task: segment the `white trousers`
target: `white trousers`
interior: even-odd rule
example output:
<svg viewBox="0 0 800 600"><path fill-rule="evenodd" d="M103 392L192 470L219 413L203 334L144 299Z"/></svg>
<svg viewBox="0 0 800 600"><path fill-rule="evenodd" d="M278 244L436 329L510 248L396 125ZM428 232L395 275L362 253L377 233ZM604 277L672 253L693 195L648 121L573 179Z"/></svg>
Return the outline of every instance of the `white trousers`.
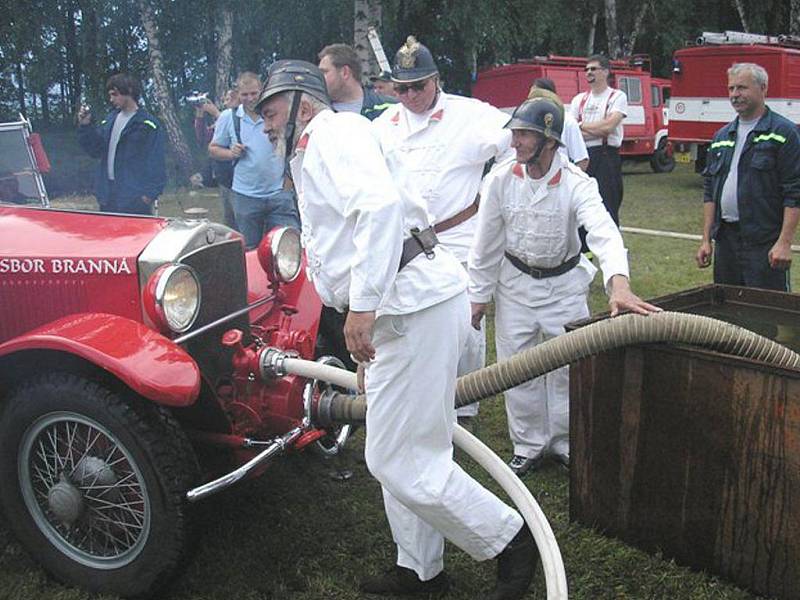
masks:
<svg viewBox="0 0 800 600"><path fill-rule="evenodd" d="M486 347L486 339L485 318L481 322L481 330L476 330L471 327L465 344L459 359L457 373L459 377L482 368L485 366ZM478 415L480 402L476 402L466 406L459 407L456 411L458 417L473 417ZM466 263L461 263L465 270L468 268Z"/></svg>
<svg viewBox="0 0 800 600"><path fill-rule="evenodd" d="M514 449L514 454L530 458L546 453L569 457L569 367L566 366L506 391L504 395L510 436ZM543 306L530 307L519 302L513 291L498 287L495 300L496 310L495 320L497 357L500 361L549 339L565 333L565 324L590 316L585 293L555 297L552 302Z"/></svg>
<svg viewBox="0 0 800 600"><path fill-rule="evenodd" d="M408 315L378 317L372 340L377 354L366 368L366 390L368 406L366 421L366 459L369 470L382 485L385 509L398 550L397 564L415 571L422 581L435 577L443 568L444 537L478 561L493 558L506 546L523 525L521 516L464 472L453 460L452 432L455 420L454 397L458 359L469 331L469 305L465 292L444 302Z"/></svg>

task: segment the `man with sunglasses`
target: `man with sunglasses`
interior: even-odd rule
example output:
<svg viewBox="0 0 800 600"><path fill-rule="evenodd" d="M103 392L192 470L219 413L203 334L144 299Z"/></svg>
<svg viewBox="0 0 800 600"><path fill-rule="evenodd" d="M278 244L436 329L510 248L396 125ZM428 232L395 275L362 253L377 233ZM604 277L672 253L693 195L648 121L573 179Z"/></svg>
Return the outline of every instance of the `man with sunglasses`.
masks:
<svg viewBox="0 0 800 600"><path fill-rule="evenodd" d="M623 139L623 127L622 122L628 112L627 95L622 91L609 86L610 64L607 57L600 55L592 55L588 60L585 69L585 77L590 89L575 96L571 102L571 112L578 122L589 152L589 164L587 173L597 180L601 197L615 224L619 226L619 211L623 198L623 184L619 149Z"/></svg>
<svg viewBox="0 0 800 600"><path fill-rule="evenodd" d="M441 244L454 254L464 266L472 242L479 202L479 190L487 161L506 155L510 156L510 132L503 127L508 120L508 115L486 103L474 99L446 93L440 87L438 68L429 49L410 36L396 54L392 71L392 78L400 103L388 108L374 123L386 154L399 153L427 203L434 220L436 233ZM459 363L458 374L462 375L482 367L485 361L485 334L480 331L472 331ZM458 417L468 419L477 415L478 405L474 404L458 409Z"/></svg>

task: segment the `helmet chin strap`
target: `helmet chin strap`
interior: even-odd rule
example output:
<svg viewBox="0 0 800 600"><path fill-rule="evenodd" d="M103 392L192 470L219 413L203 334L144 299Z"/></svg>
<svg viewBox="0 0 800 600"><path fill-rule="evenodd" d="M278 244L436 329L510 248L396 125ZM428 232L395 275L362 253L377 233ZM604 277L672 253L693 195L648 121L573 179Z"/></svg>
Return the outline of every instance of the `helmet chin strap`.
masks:
<svg viewBox="0 0 800 600"><path fill-rule="evenodd" d="M543 138L538 144L531 158L526 161L526 165L533 166L537 164L541 154L544 149L547 138Z"/></svg>
<svg viewBox="0 0 800 600"><path fill-rule="evenodd" d="M292 104L286 127L285 136L286 148L284 169L284 173L290 175L290 164L293 150L296 127L296 120L302 95L302 91L295 91L293 97Z"/></svg>

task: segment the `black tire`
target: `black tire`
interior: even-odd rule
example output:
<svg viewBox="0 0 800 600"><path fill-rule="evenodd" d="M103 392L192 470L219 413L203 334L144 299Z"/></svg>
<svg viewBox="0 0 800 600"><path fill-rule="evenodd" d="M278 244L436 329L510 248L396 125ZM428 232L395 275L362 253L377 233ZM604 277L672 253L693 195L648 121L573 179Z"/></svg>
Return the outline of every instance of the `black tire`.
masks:
<svg viewBox="0 0 800 600"><path fill-rule="evenodd" d="M650 159L650 163L652 170L656 173L666 173L671 172L674 170L676 163L674 158L675 157L667 154L667 138L665 137L660 141L657 149Z"/></svg>
<svg viewBox="0 0 800 600"><path fill-rule="evenodd" d="M147 597L166 585L187 554L191 528L184 492L198 482L198 463L183 430L165 409L140 398L124 396L82 377L65 373L53 373L32 378L14 389L0 408L0 501L14 533L38 562L58 580L94 591L128 597Z"/></svg>

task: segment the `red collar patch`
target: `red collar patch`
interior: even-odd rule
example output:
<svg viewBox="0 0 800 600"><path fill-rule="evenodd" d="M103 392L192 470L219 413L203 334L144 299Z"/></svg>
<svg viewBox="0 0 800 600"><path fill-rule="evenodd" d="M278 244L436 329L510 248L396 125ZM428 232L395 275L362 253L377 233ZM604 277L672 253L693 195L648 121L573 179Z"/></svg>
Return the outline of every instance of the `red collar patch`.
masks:
<svg viewBox="0 0 800 600"><path fill-rule="evenodd" d="M520 163L516 162L515 162L513 167L512 168L512 174L520 178L524 178L524 174L523 167Z"/></svg>
<svg viewBox="0 0 800 600"><path fill-rule="evenodd" d="M396 114L391 117L390 122L396 125L399 123L400 115L400 114L398 111Z"/></svg>
<svg viewBox="0 0 800 600"><path fill-rule="evenodd" d="M561 179L562 170L560 168L555 175L549 180L547 185L550 186L555 186L559 184Z"/></svg>
<svg viewBox="0 0 800 600"><path fill-rule="evenodd" d="M296 150L300 151L304 151L306 148L308 144L309 140L309 134L305 133L301 136L301 137L297 143Z"/></svg>
<svg viewBox="0 0 800 600"><path fill-rule="evenodd" d="M440 109L434 113L429 117L429 121L441 121L443 117L443 109Z"/></svg>

